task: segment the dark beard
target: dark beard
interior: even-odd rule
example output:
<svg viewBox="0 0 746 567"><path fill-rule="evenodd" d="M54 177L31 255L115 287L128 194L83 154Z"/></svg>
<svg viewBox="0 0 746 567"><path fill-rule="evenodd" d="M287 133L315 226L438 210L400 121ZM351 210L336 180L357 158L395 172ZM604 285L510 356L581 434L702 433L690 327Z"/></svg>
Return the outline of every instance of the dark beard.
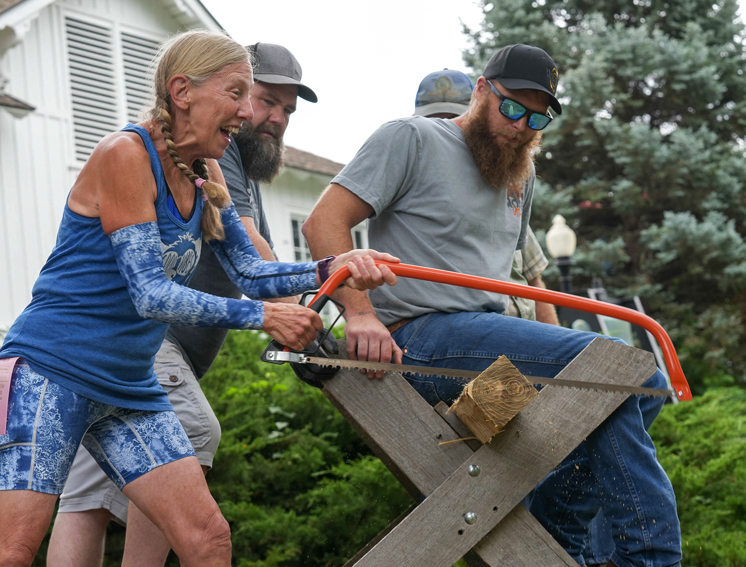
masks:
<svg viewBox="0 0 746 567"><path fill-rule="evenodd" d="M270 183L279 172L282 166L285 146L276 128L268 124L264 124L255 129L248 122L244 122L239 133L233 136L239 150L244 170L250 180L259 181ZM277 137L268 139L262 136L261 132L269 132Z"/></svg>
<svg viewBox="0 0 746 567"><path fill-rule="evenodd" d="M537 132L532 138L517 147L499 143L497 133L510 137L516 136L514 132L508 129L501 129L496 132L491 131L489 125L489 104L483 103L476 107L474 113L463 122L463 131L466 144L471 152L476 165L485 182L497 189L512 186L521 186L530 177L535 154L540 147L541 137L541 132Z"/></svg>

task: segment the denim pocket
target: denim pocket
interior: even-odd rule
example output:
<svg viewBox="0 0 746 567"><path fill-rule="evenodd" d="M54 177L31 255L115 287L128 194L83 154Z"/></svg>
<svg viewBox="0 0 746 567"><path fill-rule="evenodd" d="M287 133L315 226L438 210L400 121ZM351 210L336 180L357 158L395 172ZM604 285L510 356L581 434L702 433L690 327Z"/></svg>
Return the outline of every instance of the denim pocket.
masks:
<svg viewBox="0 0 746 567"><path fill-rule="evenodd" d="M417 318L403 326L392 335L395 341L400 347L406 357L421 364L426 365L430 363L431 357L422 355L418 349L412 349L413 345L417 344L419 334L426 325L432 316L432 314L428 314Z"/></svg>
<svg viewBox="0 0 746 567"><path fill-rule="evenodd" d="M442 401L438 393L436 386L430 377L424 377L408 374L404 374L403 376L419 395L427 401L432 407Z"/></svg>

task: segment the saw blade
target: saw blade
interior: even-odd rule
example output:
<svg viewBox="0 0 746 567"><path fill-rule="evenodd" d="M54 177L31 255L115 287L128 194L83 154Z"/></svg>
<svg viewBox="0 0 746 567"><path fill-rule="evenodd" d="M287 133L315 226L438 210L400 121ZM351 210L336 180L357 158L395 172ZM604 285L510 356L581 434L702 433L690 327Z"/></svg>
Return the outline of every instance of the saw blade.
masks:
<svg viewBox="0 0 746 567"><path fill-rule="evenodd" d="M470 380L479 376L482 372L446 368L371 362L367 361L353 361L345 359L334 359L321 357L303 356L302 361L297 363L314 364L325 367L347 368L362 371L375 371L379 370L428 376L439 376L447 378L465 378ZM670 389L662 389L594 382L568 380L557 378L549 378L525 375L526 379L536 386L550 386L593 390L614 393L660 397L675 397L675 392Z"/></svg>

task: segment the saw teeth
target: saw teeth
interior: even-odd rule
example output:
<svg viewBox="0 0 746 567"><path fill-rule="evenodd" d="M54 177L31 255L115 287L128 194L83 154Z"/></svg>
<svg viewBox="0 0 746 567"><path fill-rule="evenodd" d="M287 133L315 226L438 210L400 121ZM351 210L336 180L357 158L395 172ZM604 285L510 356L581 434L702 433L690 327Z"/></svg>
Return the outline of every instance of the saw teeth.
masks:
<svg viewBox="0 0 746 567"><path fill-rule="evenodd" d="M541 390L546 386L561 387L584 391L593 391L604 394L608 393L619 394L626 396L644 396L649 395L666 397L674 393L661 389L650 389L620 385L618 390L613 385L599 384L590 382L586 385L575 381L563 380L558 378L556 382L536 376L526 376L537 389ZM424 377L436 376L453 380L464 380L468 381L476 377L480 373L471 371L460 371L453 369L430 368L432 367L394 366L381 363L383 371L396 371L406 374ZM361 371L379 371L374 367L379 363L370 363L375 366L371 369L365 369L362 361L356 364L349 362L342 364L340 360L335 360L336 364L327 362L328 359L313 357L308 357L307 362L311 362L325 368L343 369L348 368ZM462 375L447 374L452 371L461 372ZM536 383L531 380L542 380Z"/></svg>
<svg viewBox="0 0 746 567"><path fill-rule="evenodd" d="M532 384L535 388L541 391L546 387L553 387L566 388L584 391L591 391L598 392L604 394L619 394L632 396L637 395L641 396L642 394L609 390L604 390L592 387L575 386L556 384L558 385L546 384Z"/></svg>
<svg viewBox="0 0 746 567"><path fill-rule="evenodd" d="M433 376L437 376L438 378L442 378L452 380L469 380L466 378L461 378L456 376L452 376L445 374L437 374L413 372L406 372L406 374L411 374L425 378Z"/></svg>

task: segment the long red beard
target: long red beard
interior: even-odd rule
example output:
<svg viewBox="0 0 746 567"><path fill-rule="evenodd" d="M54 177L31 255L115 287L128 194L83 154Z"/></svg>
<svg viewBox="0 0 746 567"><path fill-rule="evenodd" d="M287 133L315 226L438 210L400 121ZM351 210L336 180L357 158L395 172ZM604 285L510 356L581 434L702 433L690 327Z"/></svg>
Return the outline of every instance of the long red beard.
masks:
<svg viewBox="0 0 746 567"><path fill-rule="evenodd" d="M463 129L465 141L473 156L476 165L485 181L494 188L499 189L510 186L521 185L530 177L534 160L534 156L540 148L541 132L538 132L526 141L515 146L499 143L498 134L510 138L517 138L517 133L507 128L502 128L492 131L489 125L489 106L486 102L478 103L473 113L464 118Z"/></svg>

